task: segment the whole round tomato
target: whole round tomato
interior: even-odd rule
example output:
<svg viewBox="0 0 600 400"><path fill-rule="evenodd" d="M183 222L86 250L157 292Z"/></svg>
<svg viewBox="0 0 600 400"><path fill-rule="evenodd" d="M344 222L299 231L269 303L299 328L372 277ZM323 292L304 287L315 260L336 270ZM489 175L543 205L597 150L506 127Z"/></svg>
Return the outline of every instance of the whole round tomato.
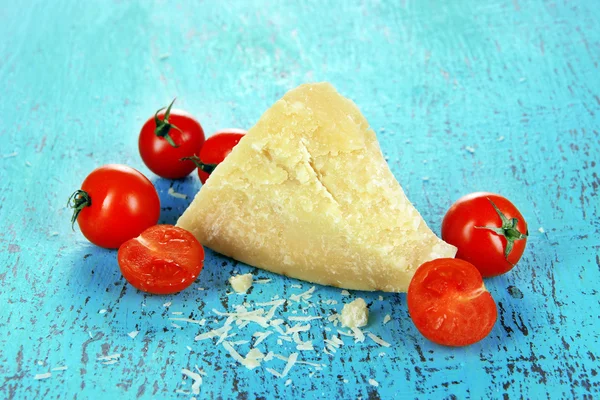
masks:
<svg viewBox="0 0 600 400"><path fill-rule="evenodd" d="M442 222L442 239L458 248L457 258L468 261L477 267L483 277L490 277L505 273L512 269L522 256L527 242L528 228L525 220L517 208L508 199L496 194L480 192L470 194L461 198L450 207Z"/></svg>
<svg viewBox="0 0 600 400"><path fill-rule="evenodd" d="M230 128L218 131L207 139L199 152L199 156L188 157L184 160L189 160L195 163L198 168L198 174L201 181L204 185L211 172L215 169L218 164L222 162L247 132L241 129Z"/></svg>
<svg viewBox="0 0 600 400"><path fill-rule="evenodd" d="M442 258L424 263L418 268L409 285L407 299L410 316L417 329L428 339L439 344L449 346L466 346L480 341L490 333L497 319L497 310L496 305L492 297L485 287L481 275L473 265L463 260L447 258Z"/></svg>
<svg viewBox="0 0 600 400"><path fill-rule="evenodd" d="M73 225L77 221L84 236L92 243L104 248L117 248L126 241L137 236L147 228L157 223L160 213L160 203L158 195L152 183L140 172L126 165L110 164L98 168L91 172L84 181L80 189L71 195L69 203L74 210L72 221Z"/></svg>
<svg viewBox="0 0 600 400"><path fill-rule="evenodd" d="M138 289L152 294L169 294L181 291L193 283L203 268L204 254L203 247L191 233L181 228L169 225L156 225L144 231L141 235L126 242L118 250L118 261L122 274L129 283Z"/></svg>
<svg viewBox="0 0 600 400"><path fill-rule="evenodd" d="M195 169L195 164L191 161L181 161L182 158L193 156L199 152L205 140L204 132L199 122L187 112L175 109L171 110L174 100L164 111L160 110L144 124L140 132L138 144L141 157L148 168L157 175L170 179L178 179L186 176Z"/></svg>

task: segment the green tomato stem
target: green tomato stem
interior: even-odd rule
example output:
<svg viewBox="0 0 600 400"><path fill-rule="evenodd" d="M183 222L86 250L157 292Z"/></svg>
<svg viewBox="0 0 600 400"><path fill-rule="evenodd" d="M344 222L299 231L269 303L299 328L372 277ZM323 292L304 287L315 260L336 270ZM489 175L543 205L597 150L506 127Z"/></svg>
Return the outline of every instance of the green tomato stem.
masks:
<svg viewBox="0 0 600 400"><path fill-rule="evenodd" d="M73 214L71 219L72 227L74 231L74 224L76 221L78 216L82 210L86 207L91 206L92 202L91 203L91 198L87 192L82 190L77 190L69 197L68 201L67 206L73 209Z"/></svg>
<svg viewBox="0 0 600 400"><path fill-rule="evenodd" d="M163 120L159 120L158 114L166 108L164 107L156 111L154 119L155 119L156 128L155 131L156 136L163 138L173 147L178 147L178 145L174 142L173 138L169 134L171 128L177 129L178 131L182 132L180 128L170 123L169 120L171 109L176 99L176 97L169 105L166 109L165 114Z"/></svg>
<svg viewBox="0 0 600 400"><path fill-rule="evenodd" d="M211 174L217 166L219 164L206 164L201 161L198 156L190 156L192 157L187 157L181 158L181 161L185 161L188 160L194 162L195 165L201 170L207 173L207 174Z"/></svg>
<svg viewBox="0 0 600 400"><path fill-rule="evenodd" d="M504 254L507 261L508 261L508 257L514 246L514 242L518 240L525 239L528 237L528 232L524 234L520 232L517 228L518 222L519 222L517 218L507 218L500 210L491 199L487 198L501 219L502 223L502 227L495 227L491 226L481 227L476 226L475 229L484 229L489 230L501 236L505 237L507 241L507 245Z"/></svg>

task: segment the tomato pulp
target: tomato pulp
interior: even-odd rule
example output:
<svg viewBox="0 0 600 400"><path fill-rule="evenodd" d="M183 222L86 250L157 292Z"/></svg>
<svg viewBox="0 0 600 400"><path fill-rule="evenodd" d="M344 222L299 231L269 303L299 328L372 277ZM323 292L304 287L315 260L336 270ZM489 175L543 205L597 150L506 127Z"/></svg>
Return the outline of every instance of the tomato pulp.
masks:
<svg viewBox="0 0 600 400"><path fill-rule="evenodd" d="M118 262L123 275L129 283L138 289L152 294L169 294L181 291L193 283L203 268L204 250L202 246L192 234L184 229L169 225L156 225L144 231L141 235L126 242L120 248L118 254Z"/></svg>
<svg viewBox="0 0 600 400"><path fill-rule="evenodd" d="M487 336L493 328L497 318L497 312L496 305L491 295L485 288L481 275L473 265L463 260L446 258L430 261L425 263L418 268L409 286L407 298L410 316L417 329L428 339L439 344L449 346L466 346L479 341Z"/></svg>

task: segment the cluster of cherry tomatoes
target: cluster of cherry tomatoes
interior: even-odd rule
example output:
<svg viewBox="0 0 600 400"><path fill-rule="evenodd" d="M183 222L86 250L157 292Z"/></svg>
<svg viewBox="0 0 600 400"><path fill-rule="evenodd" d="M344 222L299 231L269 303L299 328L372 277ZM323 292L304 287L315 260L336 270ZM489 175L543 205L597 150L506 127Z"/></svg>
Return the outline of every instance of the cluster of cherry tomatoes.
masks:
<svg viewBox="0 0 600 400"><path fill-rule="evenodd" d="M154 185L140 172L126 165L108 164L94 170L87 176L80 189L71 195L69 202L74 211L71 223L77 222L84 236L94 244L105 248L118 249L118 261L122 274L134 287L150 293L165 294L181 291L193 283L203 267L204 249L191 233L172 225L157 225L160 214L160 201ZM204 183L215 166L225 158L246 132L239 129L230 129L217 132L206 140L202 126L194 117L185 111L172 109L173 101L169 106L156 112L142 127L139 137L139 149L141 157L148 168L157 175L169 179L179 179L188 175L197 168L200 181Z"/></svg>
<svg viewBox="0 0 600 400"><path fill-rule="evenodd" d="M483 278L504 274L512 269L522 256L526 245L528 231L527 224L518 209L508 199L496 194L479 192L465 196L450 207L442 222L442 239L458 248L455 259L443 258L427 262L418 268L409 286L407 299L410 316L418 330L428 339L439 344L451 346L465 346L479 341L490 333L497 319L497 307L491 295L485 288Z"/></svg>
<svg viewBox="0 0 600 400"><path fill-rule="evenodd" d="M442 225L442 239L458 248L456 259L438 259L425 263L416 271L408 290L408 308L414 324L423 335L436 343L452 346L463 346L477 342L489 334L497 318L496 304L483 283L483 278L505 273L512 269L522 256L527 241L527 224L518 209L504 197L489 193L474 193L458 200L445 215ZM160 213L160 201L153 184L139 171L125 165L111 164L95 169L68 201L74 210L72 224L77 221L83 234L91 242L104 248L118 248L118 262L123 275L134 287L150 293L165 294L181 291L194 282L203 267L204 249L191 233L172 225L157 225ZM173 101L169 106L156 112L142 127L139 137L139 149L142 160L151 171L164 178L173 179L183 178L197 168L201 182L205 183L213 169L225 158L246 132L238 129L219 131L206 140L201 124L192 116L184 111L172 109Z"/></svg>

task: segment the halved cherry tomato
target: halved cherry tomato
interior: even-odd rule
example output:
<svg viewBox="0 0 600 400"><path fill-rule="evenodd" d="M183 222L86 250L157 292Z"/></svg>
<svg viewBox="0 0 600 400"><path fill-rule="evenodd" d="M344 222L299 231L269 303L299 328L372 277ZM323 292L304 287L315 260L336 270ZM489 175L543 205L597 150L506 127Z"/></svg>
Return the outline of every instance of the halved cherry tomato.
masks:
<svg viewBox="0 0 600 400"><path fill-rule="evenodd" d="M241 129L231 128L219 131L207 139L199 153L199 156L186 158L186 160L190 160L194 162L198 168L198 174L201 181L204 185L210 174L218 164L222 162L247 132Z"/></svg>
<svg viewBox="0 0 600 400"><path fill-rule="evenodd" d="M139 236L126 242L118 250L118 261L122 274L129 283L138 289L152 294L169 294L181 291L191 285L196 279L203 267L204 255L204 250L202 246L193 235L184 229L169 225L156 225L146 230Z"/></svg>
<svg viewBox="0 0 600 400"><path fill-rule="evenodd" d="M468 261L477 267L483 277L489 277L505 273L512 269L522 256L526 245L528 232L527 223L517 208L508 199L496 194L480 192L470 194L461 198L450 207L442 222L442 236L443 240L457 247L458 251L456 257Z"/></svg>
<svg viewBox="0 0 600 400"><path fill-rule="evenodd" d="M74 210L72 224L77 221L84 236L91 242L99 246L107 248L117 248L126 241L137 236L147 228L157 223L160 213L160 201L156 190L150 181L140 172L126 165L110 164L96 169L89 174L82 184L81 189L72 194L69 200L69 204Z"/></svg>
<svg viewBox="0 0 600 400"><path fill-rule="evenodd" d="M409 313L413 322L419 331L428 339L439 344L449 346L465 346L478 342L489 334L497 319L497 312L496 305L492 297L485 287L481 275L473 265L463 260L446 258L433 260L425 263L418 268L410 283L407 296Z"/></svg>
<svg viewBox="0 0 600 400"><path fill-rule="evenodd" d="M183 158L193 156L199 152L205 140L204 132L199 122L187 112L175 109L171 110L174 100L164 111L160 110L144 124L140 132L138 144L141 157L148 168L156 174L164 178L173 179L183 178L195 169L194 163L190 161L179 161Z"/></svg>

